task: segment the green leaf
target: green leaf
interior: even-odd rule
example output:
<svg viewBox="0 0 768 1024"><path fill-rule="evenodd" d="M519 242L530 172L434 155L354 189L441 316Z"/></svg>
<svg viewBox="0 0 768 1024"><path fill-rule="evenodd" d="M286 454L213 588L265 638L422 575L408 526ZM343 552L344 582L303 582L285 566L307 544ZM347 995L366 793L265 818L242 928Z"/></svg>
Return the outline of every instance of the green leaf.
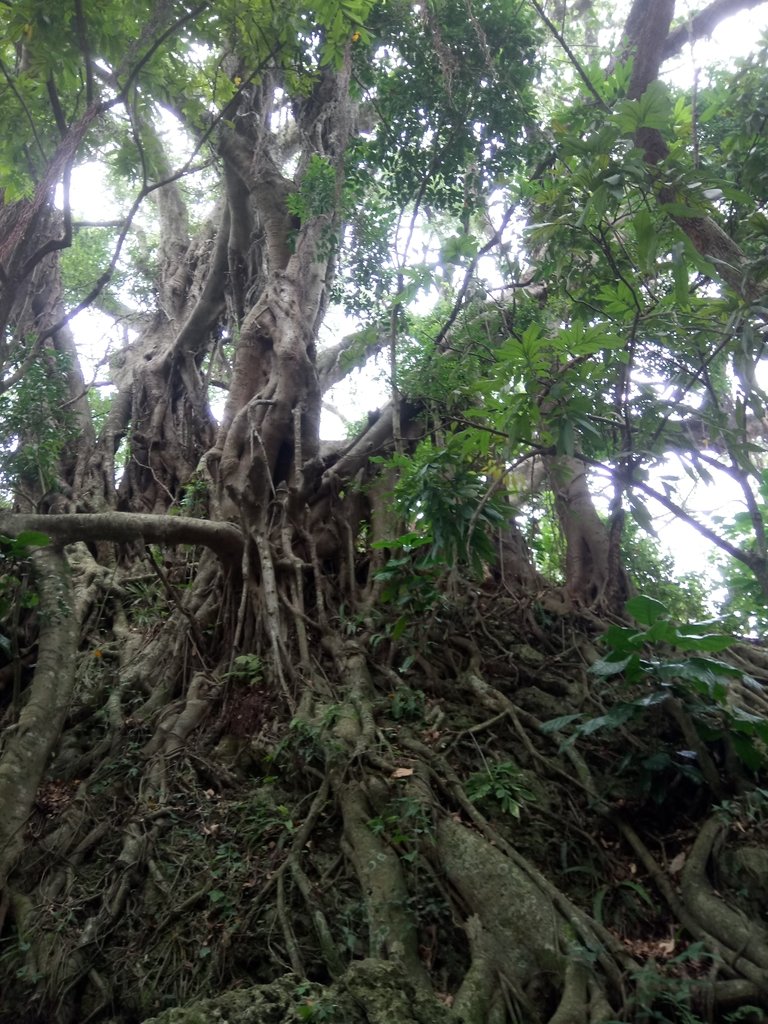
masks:
<svg viewBox="0 0 768 1024"><path fill-rule="evenodd" d="M23 531L17 535L16 542L21 548L42 547L50 545L51 539L49 535L38 531Z"/></svg>
<svg viewBox="0 0 768 1024"><path fill-rule="evenodd" d="M598 220L602 219L608 207L610 196L608 190L605 185L600 185L594 192L591 198L591 205Z"/></svg>
<svg viewBox="0 0 768 1024"><path fill-rule="evenodd" d="M636 893L651 909L655 909L656 904L653 899L644 886L639 883L627 880L623 880L620 884L624 887L629 889Z"/></svg>
<svg viewBox="0 0 768 1024"><path fill-rule="evenodd" d="M620 660L600 659L590 665L589 673L600 678L607 678L622 673L629 664L637 655L632 654Z"/></svg>
<svg viewBox="0 0 768 1024"><path fill-rule="evenodd" d="M474 257L477 252L477 241L473 236L464 234L450 237L446 239L441 248L440 254L442 263L453 264L461 264L466 259Z"/></svg>
<svg viewBox="0 0 768 1024"><path fill-rule="evenodd" d="M729 740L736 754L741 761L750 771L757 772L765 765L765 757L755 745L753 740L748 736L741 733L731 732L729 736Z"/></svg>
<svg viewBox="0 0 768 1024"><path fill-rule="evenodd" d="M638 259L641 267L649 272L655 261L658 238L653 221L649 212L644 209L638 212L633 219L632 226L636 237L638 249Z"/></svg>
<svg viewBox="0 0 768 1024"><path fill-rule="evenodd" d="M631 513L636 522L648 533L653 536L657 536L653 518L644 502L639 499L635 494L629 494L628 499Z"/></svg>
<svg viewBox="0 0 768 1024"><path fill-rule="evenodd" d="M557 450L559 454L573 455L574 451L574 431L572 422L567 419L561 419L559 425L558 431Z"/></svg>
<svg viewBox="0 0 768 1024"><path fill-rule="evenodd" d="M675 644L677 637L677 631L672 623L664 619L657 619L649 628L645 633L640 635L646 643L662 643Z"/></svg>
<svg viewBox="0 0 768 1024"><path fill-rule="evenodd" d="M614 655L629 651L636 651L640 645L637 641L637 630L618 626L612 625L603 633L603 638L606 644L611 648Z"/></svg>
<svg viewBox="0 0 768 1024"><path fill-rule="evenodd" d="M663 83L659 81L653 81L648 87L643 95L637 100L639 121L638 127L652 128L663 130L669 126L672 115L672 103L669 88Z"/></svg>
<svg viewBox="0 0 768 1024"><path fill-rule="evenodd" d="M642 624L650 626L659 619L668 615L668 610L664 604L653 598L643 595L636 595L627 601L625 607L627 612L635 619Z"/></svg>
<svg viewBox="0 0 768 1024"><path fill-rule="evenodd" d="M545 734L551 734L560 731L569 725L583 717L581 714L566 714L568 715L559 716L541 723L539 727L541 732Z"/></svg>
<svg viewBox="0 0 768 1024"><path fill-rule="evenodd" d="M625 132L634 133L640 128L649 128L663 131L672 125L673 109L668 87L658 81L653 81L642 96L635 100L623 100L617 107L617 112L614 118L616 124Z"/></svg>
<svg viewBox="0 0 768 1024"><path fill-rule="evenodd" d="M733 645L734 638L723 634L715 634L691 635L676 633L675 645L682 650L702 651L716 653L727 649Z"/></svg>
<svg viewBox="0 0 768 1024"><path fill-rule="evenodd" d="M703 672L705 671L721 677L745 679L744 674L737 668L724 662L702 657L692 657L688 659L687 664L692 666Z"/></svg>
<svg viewBox="0 0 768 1024"><path fill-rule="evenodd" d="M580 725L577 730L581 735L586 736L603 729L614 729L630 720L637 712L637 706L631 703L620 703L615 705L604 715L595 717Z"/></svg>

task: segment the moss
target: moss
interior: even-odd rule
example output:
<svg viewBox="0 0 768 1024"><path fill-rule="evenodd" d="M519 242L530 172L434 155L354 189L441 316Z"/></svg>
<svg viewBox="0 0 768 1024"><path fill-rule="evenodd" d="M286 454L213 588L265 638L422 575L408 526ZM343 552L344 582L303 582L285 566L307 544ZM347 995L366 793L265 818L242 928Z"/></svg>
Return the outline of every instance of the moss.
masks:
<svg viewBox="0 0 768 1024"><path fill-rule="evenodd" d="M258 986L227 992L215 998L202 1000L182 1008L171 1008L145 1022L145 1024L284 1024L292 1007L297 980L289 976L266 985Z"/></svg>
<svg viewBox="0 0 768 1024"><path fill-rule="evenodd" d="M272 983L228 992L216 998L199 1001L183 1008L171 1008L143 1024L290 1024L304 1020L332 1020L334 1024L445 1024L454 1016L434 999L415 990L398 964L384 961L364 960L353 963L338 982L328 987L299 985L295 977L287 976ZM315 1006L315 1013L307 1016L309 1006Z"/></svg>
<svg viewBox="0 0 768 1024"><path fill-rule="evenodd" d="M351 965L342 983L363 1013L360 1019L375 1024L410 1024L443 1024L453 1018L435 999L419 993L405 978L402 971L397 964L385 961L365 960Z"/></svg>

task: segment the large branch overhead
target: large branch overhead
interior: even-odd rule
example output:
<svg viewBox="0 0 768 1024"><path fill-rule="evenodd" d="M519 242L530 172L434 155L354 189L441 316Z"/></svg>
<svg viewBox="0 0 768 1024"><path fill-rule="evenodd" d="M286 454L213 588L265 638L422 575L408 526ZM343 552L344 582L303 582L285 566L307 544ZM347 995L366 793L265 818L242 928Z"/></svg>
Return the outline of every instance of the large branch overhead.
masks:
<svg viewBox="0 0 768 1024"><path fill-rule="evenodd" d="M711 34L723 20L743 11L764 5L765 0L715 0L710 5L687 19L669 32L661 52L661 60L667 60L677 55L686 43L692 43Z"/></svg>
<svg viewBox="0 0 768 1024"><path fill-rule="evenodd" d="M669 28L674 11L674 0L635 0L626 23L626 35L629 53L633 56L633 70L628 92L629 99L638 99L658 77L669 35ZM688 237L698 253L712 263L721 279L731 288L748 299L756 299L761 291L760 285L746 281L744 254L734 240L710 216L690 217L672 213L671 217ZM644 127L638 130L636 137L638 145L644 149L646 162L651 168L660 165L667 157L669 150L661 132L657 128ZM681 198L676 189L662 181L657 195L662 204L678 203Z"/></svg>
<svg viewBox="0 0 768 1024"><path fill-rule="evenodd" d="M320 388L323 394L346 377L353 370L362 366L371 356L379 353L389 341L388 333L375 327L369 327L344 337L339 343L318 353L316 365Z"/></svg>
<svg viewBox="0 0 768 1024"><path fill-rule="evenodd" d="M101 540L127 544L139 542L173 545L184 544L206 546L224 559L240 558L243 548L243 538L239 529L232 524L192 518L121 512L90 514L64 514L52 515L3 513L0 517L0 532L13 537L28 531L41 532L60 542L71 543L82 541L91 542Z"/></svg>

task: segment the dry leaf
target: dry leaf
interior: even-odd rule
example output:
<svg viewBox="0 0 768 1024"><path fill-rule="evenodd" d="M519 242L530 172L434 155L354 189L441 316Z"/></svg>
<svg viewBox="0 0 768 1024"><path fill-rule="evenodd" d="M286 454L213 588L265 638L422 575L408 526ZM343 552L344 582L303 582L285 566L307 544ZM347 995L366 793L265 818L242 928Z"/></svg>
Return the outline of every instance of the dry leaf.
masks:
<svg viewBox="0 0 768 1024"><path fill-rule="evenodd" d="M678 874L682 869L686 860L686 853L682 850L669 862L669 872L672 874Z"/></svg>

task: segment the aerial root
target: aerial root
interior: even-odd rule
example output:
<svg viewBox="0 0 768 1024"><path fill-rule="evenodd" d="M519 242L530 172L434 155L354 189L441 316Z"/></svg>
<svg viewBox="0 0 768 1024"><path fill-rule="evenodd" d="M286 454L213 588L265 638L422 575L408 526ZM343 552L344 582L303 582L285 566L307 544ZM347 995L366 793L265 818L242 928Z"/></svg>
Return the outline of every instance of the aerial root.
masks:
<svg viewBox="0 0 768 1024"><path fill-rule="evenodd" d="M721 817L714 815L704 823L689 853L681 874L681 892L686 904L705 929L729 952L724 957L726 965L756 984L768 995L768 931L764 924L730 907L713 890L707 875L707 867L715 841L721 836L726 826Z"/></svg>
<svg viewBox="0 0 768 1024"><path fill-rule="evenodd" d="M702 828L683 868L679 897L671 881L632 827L615 815L614 821L653 880L675 918L694 939L704 942L710 952L718 958L722 971L734 979L742 979L750 984L763 1000L768 996L767 968L768 960L764 926L730 909L713 891L707 878L706 867L715 839L725 826L715 815Z"/></svg>

